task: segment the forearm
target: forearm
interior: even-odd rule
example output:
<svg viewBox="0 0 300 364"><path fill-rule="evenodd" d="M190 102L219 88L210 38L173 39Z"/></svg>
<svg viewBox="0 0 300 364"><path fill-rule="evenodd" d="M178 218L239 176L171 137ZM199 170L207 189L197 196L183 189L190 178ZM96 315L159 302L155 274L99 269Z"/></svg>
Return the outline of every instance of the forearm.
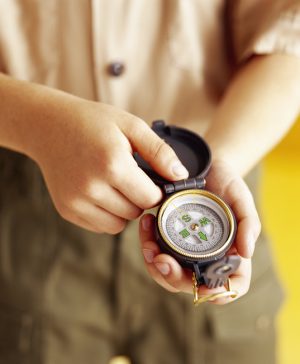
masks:
<svg viewBox="0 0 300 364"><path fill-rule="evenodd" d="M28 138L29 130L33 131L32 119L35 118L35 113L33 113L34 104L38 105L38 99L39 97L38 92L34 86L26 82L21 82L10 77L0 74L0 146L27 154L28 150L27 140ZM36 112L38 112L38 108L36 108Z"/></svg>
<svg viewBox="0 0 300 364"><path fill-rule="evenodd" d="M213 121L205 137L211 147L214 159L221 159L230 163L241 175L245 175L267 152L281 140L295 120L300 110L300 60L294 57L281 55L255 57L239 71L229 86L219 106Z"/></svg>
<svg viewBox="0 0 300 364"><path fill-rule="evenodd" d="M75 97L60 91L40 85L22 81L11 78L0 73L0 147L7 148L27 155L33 158L33 152L38 145L45 143L45 139L50 140L51 126L53 126L57 117L64 108L64 99L75 99ZM47 138L42 137L47 135Z"/></svg>

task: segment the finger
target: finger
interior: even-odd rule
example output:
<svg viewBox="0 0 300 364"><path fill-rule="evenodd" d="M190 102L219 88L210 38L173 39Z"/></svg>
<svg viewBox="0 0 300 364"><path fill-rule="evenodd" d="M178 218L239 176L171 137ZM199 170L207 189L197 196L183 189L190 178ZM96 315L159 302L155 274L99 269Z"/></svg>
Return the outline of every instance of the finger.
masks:
<svg viewBox="0 0 300 364"><path fill-rule="evenodd" d="M160 253L160 249L155 241L154 226L154 216L150 214L145 214L141 219L139 228L141 245L142 251L144 258L146 267L148 272L153 279L160 285L167 290L171 292L179 292L168 284L166 282L153 263L154 258Z"/></svg>
<svg viewBox="0 0 300 364"><path fill-rule="evenodd" d="M251 258L253 254L255 247L255 243L260 233L261 225L259 217L254 203L253 198L246 185L239 188L241 189L235 188L233 184L230 190L234 190L228 195L231 196L231 201L228 201L232 208L235 214L238 221L238 228L235 243L239 255L245 258Z"/></svg>
<svg viewBox="0 0 300 364"><path fill-rule="evenodd" d="M142 214L142 210L130 201L116 189L108 185L100 185L96 183L90 186L87 196L91 201L95 205L100 206L105 206L105 210L116 216L129 220L135 219Z"/></svg>
<svg viewBox="0 0 300 364"><path fill-rule="evenodd" d="M161 276L167 284L175 290L187 293L192 293L192 271L187 269L183 269L183 268L174 258L169 255L165 254L160 254L155 257L153 261L154 265Z"/></svg>
<svg viewBox="0 0 300 364"><path fill-rule="evenodd" d="M260 221L258 217L249 215L243 217L239 222L238 229L235 242L237 248L238 254L245 258L251 258L253 255L255 247L255 244L260 232Z"/></svg>
<svg viewBox="0 0 300 364"><path fill-rule="evenodd" d="M134 148L144 160L148 162L155 171L160 175L169 180L174 180L183 179L188 177L188 172L179 159L172 148L162 139L143 121L139 119L127 119L122 125L122 130L128 138Z"/></svg>
<svg viewBox="0 0 300 364"><path fill-rule="evenodd" d="M154 264L157 268L159 263L159 271L161 274L165 284L175 290L192 294L193 292L192 277L192 273L189 269L184 270L172 257L164 254L160 254L154 257ZM211 302L215 304L221 305L229 303L243 296L248 292L251 278L251 261L248 259L242 259L241 268L230 277L231 285L231 290L237 292L237 296L227 296L222 298L218 298ZM207 288L205 285L201 285L199 289L199 295L202 296L223 292L228 289L223 286L212 289ZM156 281L161 281L161 278L153 271L153 275ZM167 263L168 267L165 266Z"/></svg>
<svg viewBox="0 0 300 364"><path fill-rule="evenodd" d="M92 225L86 220L85 219L78 216L76 216L72 219L72 223L73 223L77 226L84 229L89 231L92 232L100 234L105 232L103 230L97 227L97 228Z"/></svg>
<svg viewBox="0 0 300 364"><path fill-rule="evenodd" d="M161 267L154 264L154 260L159 254L158 245L153 242L145 242L145 243L142 250L143 252L144 257L146 266L146 268L151 277L161 286L165 289L171 292L179 292L180 290L171 285L165 280L164 276L161 272ZM155 245L153 245L149 244L151 243ZM150 255L149 257L149 253L150 251Z"/></svg>
<svg viewBox="0 0 300 364"><path fill-rule="evenodd" d="M229 204L233 210L237 219L238 225L238 229L235 243L237 247L239 255L246 258L250 258L253 254L255 243L260 232L260 223L252 195L247 185L229 164L223 161L214 161L213 165L207 178L207 188L215 192Z"/></svg>
<svg viewBox="0 0 300 364"><path fill-rule="evenodd" d="M146 267L149 274L154 280L155 282L168 291L173 293L177 293L181 291L177 289L172 286L163 278L161 274L157 269L154 264L146 264Z"/></svg>
<svg viewBox="0 0 300 364"><path fill-rule="evenodd" d="M142 245L146 242L149 241L155 242L156 241L155 234L155 216L151 214L145 214L141 217L139 225L139 230L140 238Z"/></svg>
<svg viewBox="0 0 300 364"><path fill-rule="evenodd" d="M155 281L171 292L184 291L188 291L187 287L182 287L180 281L178 284L173 284L173 280L176 283L182 278L183 270L177 261L167 254L160 254L160 250L156 242L154 223L155 219L153 215L149 214L142 215L140 222L140 237L143 253L148 271ZM191 287L191 273L189 279L189 284Z"/></svg>
<svg viewBox="0 0 300 364"><path fill-rule="evenodd" d="M100 207L96 206L92 204L88 201L82 200L77 200L72 203L72 211L74 211L76 216L80 218L85 221L94 228L96 232L104 232L110 234L116 234L121 232L125 228L126 224L126 220L116 216L107 211Z"/></svg>
<svg viewBox="0 0 300 364"><path fill-rule="evenodd" d="M171 257L167 255L161 254L154 257L154 263L157 267L157 263L162 264L169 264L169 270L164 267L163 270L159 269L162 274L165 281L168 284L173 288L186 293L193 293L192 278L192 274L190 270L185 270ZM240 268L230 277L231 285L231 290L236 291L237 295L233 297L229 296L212 301L212 303L221 305L229 303L241 297L248 292L251 278L251 260L247 259L242 259ZM224 292L227 289L223 286L212 289L207 288L205 285L200 285L199 292L200 296L205 295L211 295L211 294ZM157 275L155 279L158 279Z"/></svg>
<svg viewBox="0 0 300 364"><path fill-rule="evenodd" d="M159 248L155 242L154 229L154 217L148 214L142 217L140 227L140 235L146 266L149 273L156 282L169 291L174 292L180 292L193 293L192 278L192 271L188 269L183 269L175 259L166 254L161 254ZM230 277L231 283L231 289L238 292L236 297L229 297L219 298L211 303L222 305L233 301L246 294L249 288L251 276L251 259L242 259L241 264L236 272ZM220 287L213 289L209 289L204 284L199 289L199 294L202 295L224 292L225 287Z"/></svg>
<svg viewBox="0 0 300 364"><path fill-rule="evenodd" d="M234 274L230 276L231 290L237 292L237 295L234 297L228 296L223 298L219 298L211 302L211 303L219 305L227 304L236 300L244 295L248 292L250 286L251 278L252 265L251 264L251 259L245 259L243 257L239 268ZM209 290L206 286L201 286L200 290L200 294L207 294L220 292L224 292L225 287L219 287L215 290Z"/></svg>
<svg viewBox="0 0 300 364"><path fill-rule="evenodd" d="M160 188L156 185L153 182L146 174L142 169L140 169L130 153L122 157L123 162L121 166L120 164L118 177L110 180L111 185L116 189L135 205L144 210L151 208L155 206L159 203L162 198L162 192Z"/></svg>

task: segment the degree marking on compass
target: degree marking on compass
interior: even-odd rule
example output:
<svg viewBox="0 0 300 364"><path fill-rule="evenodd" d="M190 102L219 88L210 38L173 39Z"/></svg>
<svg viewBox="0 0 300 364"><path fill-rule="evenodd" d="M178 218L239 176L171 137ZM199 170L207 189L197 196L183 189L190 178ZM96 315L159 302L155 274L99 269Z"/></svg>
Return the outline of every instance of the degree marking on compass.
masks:
<svg viewBox="0 0 300 364"><path fill-rule="evenodd" d="M185 212L183 211L185 210L182 210L181 206L175 206L177 205L173 202L175 201L173 201L169 204L174 207L174 211L175 211L180 214L181 213Z"/></svg>
<svg viewBox="0 0 300 364"><path fill-rule="evenodd" d="M183 223L186 228L187 224L185 224L191 220L191 218L187 221L181 217L179 216L181 215L186 216L184 215L190 216L187 214L185 214L186 211L180 207L183 205L178 206L177 207L175 203L174 202L173 200L171 203L172 208L173 206L174 208L174 212L175 210L178 215L179 215L178 218L179 219L181 223Z"/></svg>

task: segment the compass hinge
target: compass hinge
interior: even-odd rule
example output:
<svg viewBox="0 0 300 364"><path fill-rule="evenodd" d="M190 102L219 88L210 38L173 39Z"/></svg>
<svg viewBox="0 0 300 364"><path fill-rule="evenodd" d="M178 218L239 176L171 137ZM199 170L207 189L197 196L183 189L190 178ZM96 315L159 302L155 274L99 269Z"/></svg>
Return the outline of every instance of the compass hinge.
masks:
<svg viewBox="0 0 300 364"><path fill-rule="evenodd" d="M166 194L170 194L176 192L188 189L203 189L205 186L205 179L202 177L195 177L197 178L183 179L185 180L176 181L172 183L165 184L163 187Z"/></svg>

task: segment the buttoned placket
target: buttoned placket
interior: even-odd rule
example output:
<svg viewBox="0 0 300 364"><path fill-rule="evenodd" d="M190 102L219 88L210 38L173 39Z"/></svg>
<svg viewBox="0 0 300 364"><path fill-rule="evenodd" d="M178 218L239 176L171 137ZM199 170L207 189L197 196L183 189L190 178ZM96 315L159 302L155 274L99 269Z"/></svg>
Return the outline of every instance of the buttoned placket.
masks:
<svg viewBox="0 0 300 364"><path fill-rule="evenodd" d="M95 87L97 96L97 100L106 103L113 104L120 106L122 97L117 96L121 94L125 80L124 81L128 68L126 57L127 48L126 41L128 37L122 30L122 25L118 25L118 21L122 18L122 12L124 9L124 2L120 1L111 1L108 6L107 2L103 2L95 0L91 0L92 22L92 37L93 59Z"/></svg>

